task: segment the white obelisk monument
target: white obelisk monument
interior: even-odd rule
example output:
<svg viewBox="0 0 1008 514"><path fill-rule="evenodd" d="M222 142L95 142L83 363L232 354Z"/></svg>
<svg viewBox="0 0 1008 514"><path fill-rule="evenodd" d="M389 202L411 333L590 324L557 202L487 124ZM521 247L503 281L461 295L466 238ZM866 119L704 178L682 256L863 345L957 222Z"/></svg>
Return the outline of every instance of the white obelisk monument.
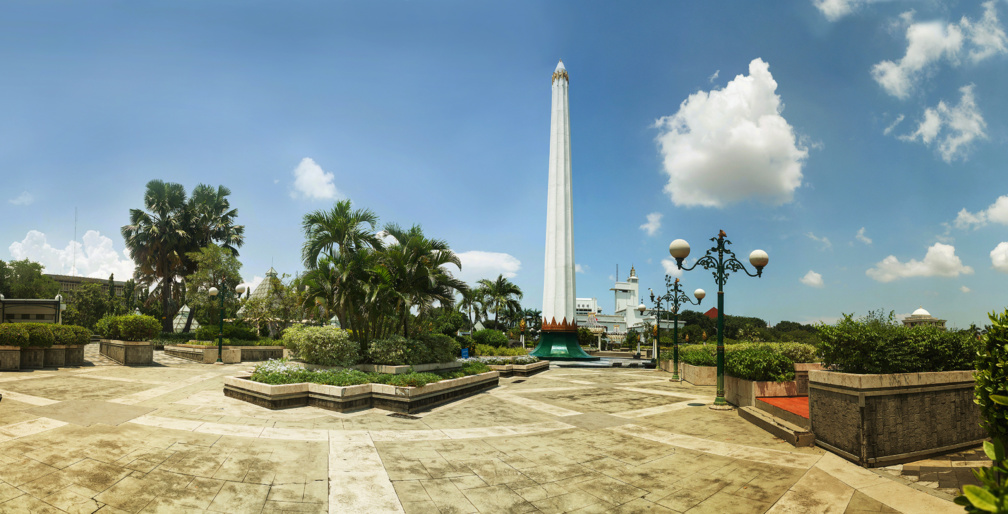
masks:
<svg viewBox="0 0 1008 514"><path fill-rule="evenodd" d="M568 93L569 77L561 60L552 75L552 99L545 253L545 266L542 315L543 319L541 338L532 355L542 358L579 360L599 358L587 355L578 345L575 315L575 269L573 235L573 209L571 179L571 155Z"/></svg>

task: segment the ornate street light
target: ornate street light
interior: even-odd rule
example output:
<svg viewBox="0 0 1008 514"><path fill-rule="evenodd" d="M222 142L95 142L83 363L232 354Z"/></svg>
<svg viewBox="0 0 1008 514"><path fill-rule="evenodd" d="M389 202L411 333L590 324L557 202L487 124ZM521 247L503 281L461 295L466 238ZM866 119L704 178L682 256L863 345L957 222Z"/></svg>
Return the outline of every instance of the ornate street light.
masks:
<svg viewBox="0 0 1008 514"><path fill-rule="evenodd" d="M637 309L643 320L643 313L645 312L646 308L645 304L644 304L642 299L641 298L641 302L638 306ZM640 359L640 335L638 338L638 345L636 358Z"/></svg>
<svg viewBox="0 0 1008 514"><path fill-rule="evenodd" d="M225 294L220 294L220 321L219 338L217 364L223 364L222 357L223 335L224 313L223 308ZM240 297L244 292L247 287L243 284L238 284L235 289L236 295ZM218 295L220 291L215 287L211 287L208 292L211 297L219 296Z"/></svg>
<svg viewBox="0 0 1008 514"><path fill-rule="evenodd" d="M726 233L721 229L718 236L710 239L717 244L708 250L705 256L701 257L692 267L683 268L683 260L690 254L690 246L684 239L675 239L669 246L669 253L676 261L678 269L688 271L700 266L709 270L714 269L713 275L718 286L717 349L717 395L714 403L710 408L718 410L730 409L724 397L724 347L723 343L724 331L724 298L723 287L730 272L744 271L748 275L754 277L761 277L762 269L767 265L769 258L765 251L758 249L750 253L749 262L757 269L755 274L749 272L744 265L727 246L732 243L726 239Z"/></svg>
<svg viewBox="0 0 1008 514"><path fill-rule="evenodd" d="M651 293L651 300L659 305L662 300L666 301L671 307L673 315L673 376L671 381L679 381L680 379L678 372L679 367L678 346L678 312L681 303L685 302L690 304L699 306L706 294L704 290L699 288L694 291L694 295L698 300L694 303L692 300L685 292L679 289L680 280L676 278L673 283L671 276L666 275L666 294L662 296L657 297L657 303L653 290ZM660 324L658 327L658 339L660 343Z"/></svg>

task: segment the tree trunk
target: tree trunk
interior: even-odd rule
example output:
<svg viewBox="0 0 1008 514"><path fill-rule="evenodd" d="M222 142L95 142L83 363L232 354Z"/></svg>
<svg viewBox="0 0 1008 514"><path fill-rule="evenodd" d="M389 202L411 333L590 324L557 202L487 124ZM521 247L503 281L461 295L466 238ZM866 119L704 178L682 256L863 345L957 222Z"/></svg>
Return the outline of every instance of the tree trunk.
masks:
<svg viewBox="0 0 1008 514"><path fill-rule="evenodd" d="M187 333L191 331L191 327L194 316L194 311L190 308L188 314L186 323L184 327L183 332Z"/></svg>

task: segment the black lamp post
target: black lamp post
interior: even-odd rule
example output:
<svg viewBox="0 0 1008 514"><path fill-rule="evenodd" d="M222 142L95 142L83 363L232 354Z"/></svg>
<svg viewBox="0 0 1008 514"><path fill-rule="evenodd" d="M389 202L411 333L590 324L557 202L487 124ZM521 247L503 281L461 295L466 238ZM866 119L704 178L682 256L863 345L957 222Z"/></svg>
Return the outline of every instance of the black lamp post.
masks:
<svg viewBox="0 0 1008 514"><path fill-rule="evenodd" d="M224 303L224 294L218 294L221 292L215 287L211 287L208 292L211 297L220 295L220 313L219 338L217 364L223 364L222 357L223 334L224 318L224 313L223 309ZM239 296L244 292L246 288L244 284L239 284L235 289L236 295Z"/></svg>
<svg viewBox="0 0 1008 514"><path fill-rule="evenodd" d="M724 296L723 287L730 272L744 271L748 275L754 277L761 277L762 270L767 264L769 259L766 252L758 249L750 253L749 262L757 269L755 274L749 272L741 261L736 258L734 253L726 247L732 243L726 239L726 234L722 229L716 237L710 239L717 244L708 250L705 256L701 257L692 267L683 268L683 260L690 254L690 246L685 240L677 239L672 242L669 247L670 254L675 260L679 269L688 271L700 266L709 270L714 269L713 275L718 286L717 349L717 395L714 403L710 408L719 410L730 409L724 397L724 347L723 343L724 331Z"/></svg>
<svg viewBox="0 0 1008 514"><path fill-rule="evenodd" d="M679 289L680 280L676 278L673 283L671 276L665 275L666 287L666 294L656 298L660 306L660 300L665 300L670 307L673 314L673 374L672 381L679 381L680 379L678 372L679 367L678 346L678 313L680 304L684 302L699 306L706 294L703 289L696 289L693 294L698 300L694 303L692 300L685 292ZM658 340L660 344L660 325L657 325ZM653 291L651 291L651 299L654 303L656 299Z"/></svg>

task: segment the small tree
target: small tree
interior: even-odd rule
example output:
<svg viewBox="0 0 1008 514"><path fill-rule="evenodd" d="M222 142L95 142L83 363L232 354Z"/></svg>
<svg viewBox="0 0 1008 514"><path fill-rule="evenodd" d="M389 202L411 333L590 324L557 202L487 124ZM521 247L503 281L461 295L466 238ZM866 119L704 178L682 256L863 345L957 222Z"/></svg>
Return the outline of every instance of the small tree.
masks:
<svg viewBox="0 0 1008 514"><path fill-rule="evenodd" d="M241 283L240 263L233 253L215 244L210 244L197 252L192 252L187 255L198 265L196 271L186 277L187 293L190 309L190 318L187 322L184 331L191 329L191 318L195 315L197 321L202 325L213 324L219 320L220 297L212 298L209 294L210 287L216 287L224 297L224 318L235 318L239 305L239 300L234 292L235 287Z"/></svg>
<svg viewBox="0 0 1008 514"><path fill-rule="evenodd" d="M49 277L43 275L43 266L39 263L24 259L17 261L11 261L6 275L8 291L5 295L9 298L30 299L52 299L59 293L59 284Z"/></svg>
<svg viewBox="0 0 1008 514"><path fill-rule="evenodd" d="M67 310L63 316L63 323L82 326L90 330L94 330L96 322L107 314L115 314L109 310L109 300L102 285L93 283L83 283L73 294L69 301Z"/></svg>

